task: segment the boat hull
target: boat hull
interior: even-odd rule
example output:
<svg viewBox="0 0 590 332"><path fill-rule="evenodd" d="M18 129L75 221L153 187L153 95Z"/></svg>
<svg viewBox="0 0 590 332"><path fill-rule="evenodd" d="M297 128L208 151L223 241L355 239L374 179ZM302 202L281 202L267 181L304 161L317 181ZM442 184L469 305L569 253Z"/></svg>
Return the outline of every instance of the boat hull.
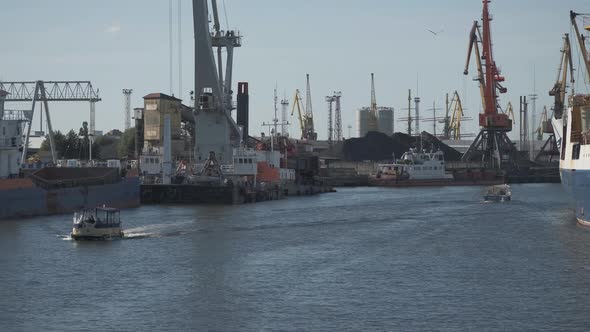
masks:
<svg viewBox="0 0 590 332"><path fill-rule="evenodd" d="M502 195L492 195L488 196L484 196L484 201L489 202L501 202L510 201L511 199L511 197L510 196Z"/></svg>
<svg viewBox="0 0 590 332"><path fill-rule="evenodd" d="M120 231L116 233L103 234L103 235L94 234L90 235L90 234L71 233L71 237L73 240L80 241L96 241L113 239L122 238L124 237L124 233Z"/></svg>
<svg viewBox="0 0 590 332"><path fill-rule="evenodd" d="M140 206L140 188L139 177L130 177L116 183L74 187L70 188L46 189L32 185L0 190L0 212L0 219L9 219L68 213L74 212L82 209L105 205L116 208L128 208Z"/></svg>
<svg viewBox="0 0 590 332"><path fill-rule="evenodd" d="M452 179L416 180L400 180L396 181L395 179L383 179L369 178L369 186L396 187L431 187L454 186L483 186L504 184L505 179L475 180L456 180Z"/></svg>
<svg viewBox="0 0 590 332"><path fill-rule="evenodd" d="M572 169L561 169L561 180L563 187L568 194L573 199L575 216L579 224L586 226L590 226L590 170Z"/></svg>

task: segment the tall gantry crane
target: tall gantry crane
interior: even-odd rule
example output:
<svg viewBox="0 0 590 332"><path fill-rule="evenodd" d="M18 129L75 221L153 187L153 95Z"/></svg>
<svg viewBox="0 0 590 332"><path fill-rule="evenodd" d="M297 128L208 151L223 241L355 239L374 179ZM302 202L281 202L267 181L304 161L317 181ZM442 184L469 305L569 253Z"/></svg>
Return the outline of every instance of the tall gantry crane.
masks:
<svg viewBox="0 0 590 332"><path fill-rule="evenodd" d="M313 114L311 106L311 95L309 79L309 74L307 74L307 95L306 106L302 113L303 103L299 89L297 89L295 93L291 116L293 116L296 108L298 112L298 119L300 124L301 134L301 140L317 140L317 134L314 129Z"/></svg>
<svg viewBox="0 0 590 332"><path fill-rule="evenodd" d="M475 20L469 36L469 44L464 74L467 76L472 52L475 56L478 74L475 80L479 82L482 104L484 112L479 115L480 132L468 150L461 159L466 162L479 160L484 166L502 168L508 166L505 162L513 163L517 157L516 150L506 133L512 130L512 123L507 114L499 113L498 93L504 93L508 90L500 84L504 81L494 60L493 54L490 25L491 20L488 6L489 0L483 0L482 26ZM479 44L483 46L480 54Z"/></svg>
<svg viewBox="0 0 590 332"><path fill-rule="evenodd" d="M53 131L48 102L55 101L81 102L90 102L90 138L91 142L94 135L95 127L95 103L101 101L98 89L94 89L90 81L30 81L14 82L0 81L0 89L9 93L5 100L7 102L32 102L31 109L26 111L27 125L25 140L21 160L25 161L27 156L29 144L29 139L31 135L32 122L35 112L37 103L42 103L45 112L53 164L57 163L57 158L56 149L54 143Z"/></svg>

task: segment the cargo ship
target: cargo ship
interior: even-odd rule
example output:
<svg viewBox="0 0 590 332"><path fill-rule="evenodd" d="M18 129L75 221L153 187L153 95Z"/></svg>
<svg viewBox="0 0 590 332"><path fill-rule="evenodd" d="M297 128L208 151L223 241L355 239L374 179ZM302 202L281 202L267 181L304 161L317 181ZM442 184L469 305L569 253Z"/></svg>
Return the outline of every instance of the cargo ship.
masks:
<svg viewBox="0 0 590 332"><path fill-rule="evenodd" d="M553 124L554 130L560 151L560 172L562 185L574 202L575 217L580 224L586 226L590 226L590 124L588 120L590 117L590 95L574 95L569 98L569 106L564 113L562 118L553 118ZM589 215L584 214L588 207Z"/></svg>
<svg viewBox="0 0 590 332"><path fill-rule="evenodd" d="M30 172L26 177L22 169L23 139L23 125L31 120L25 112L4 110L4 99L9 94L0 89L0 219L19 218L73 212L77 210L105 205L120 208L135 207L139 205L139 177L129 175L122 178L119 167L41 167Z"/></svg>
<svg viewBox="0 0 590 332"><path fill-rule="evenodd" d="M584 226L590 226L590 94L570 94L568 100L568 106L565 108L565 100L567 83L566 79L568 70L571 66L571 61L567 63L572 57L568 34L564 37L565 45L562 51L562 62L559 69L564 71L562 80L558 80L554 87L549 94L555 97L554 115L552 121L555 138L560 152L560 160L559 167L562 185L565 190L573 200L575 217L578 223ZM580 34L576 21L577 13L570 11L570 19L573 26L582 56L586 73L590 78L590 59L584 41L584 36ZM590 31L590 25L584 28ZM585 214L588 207L589 215Z"/></svg>

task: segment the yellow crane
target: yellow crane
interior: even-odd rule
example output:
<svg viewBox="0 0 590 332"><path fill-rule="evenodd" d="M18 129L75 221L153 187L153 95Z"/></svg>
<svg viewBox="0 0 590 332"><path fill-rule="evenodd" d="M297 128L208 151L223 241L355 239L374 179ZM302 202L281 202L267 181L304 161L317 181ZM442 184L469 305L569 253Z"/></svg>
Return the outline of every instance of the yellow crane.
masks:
<svg viewBox="0 0 590 332"><path fill-rule="evenodd" d="M299 89L297 89L295 93L294 99L291 116L293 116L296 108L298 112L298 118L300 126L301 132L301 140L317 140L317 135L314 131L313 116L308 114L304 109L302 113L303 103Z"/></svg>
<svg viewBox="0 0 590 332"><path fill-rule="evenodd" d="M450 108L452 111L449 123L449 137L454 140L460 140L461 136L461 121L464 116L464 113L461 100L457 91L455 91L450 104Z"/></svg>
<svg viewBox="0 0 590 332"><path fill-rule="evenodd" d="M516 121L514 113L513 106L511 102L508 102L507 107L505 113L506 114L508 115L509 119L511 119L513 124L516 124Z"/></svg>
<svg viewBox="0 0 590 332"><path fill-rule="evenodd" d="M552 127L549 126L551 125L549 121L548 120L548 112L546 107L544 107L539 124L536 130L535 131L537 136L537 140L543 140L543 137L544 133L553 133Z"/></svg>

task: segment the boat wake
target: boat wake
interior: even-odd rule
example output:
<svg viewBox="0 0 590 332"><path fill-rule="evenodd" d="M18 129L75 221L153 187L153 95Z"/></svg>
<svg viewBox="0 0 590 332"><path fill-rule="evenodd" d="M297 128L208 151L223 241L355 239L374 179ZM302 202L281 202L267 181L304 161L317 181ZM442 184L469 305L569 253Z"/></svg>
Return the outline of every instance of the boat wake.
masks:
<svg viewBox="0 0 590 332"><path fill-rule="evenodd" d="M161 235L155 233L137 232L133 232L130 230L126 230L128 231L124 231L124 235L122 239L124 240L141 239L149 238L160 237Z"/></svg>

